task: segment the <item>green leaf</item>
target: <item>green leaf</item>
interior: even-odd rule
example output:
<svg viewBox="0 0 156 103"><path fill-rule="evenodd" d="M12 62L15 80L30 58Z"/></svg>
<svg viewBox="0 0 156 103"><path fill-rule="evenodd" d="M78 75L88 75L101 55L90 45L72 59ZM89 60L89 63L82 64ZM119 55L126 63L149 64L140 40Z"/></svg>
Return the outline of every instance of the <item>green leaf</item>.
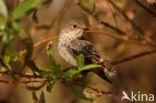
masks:
<svg viewBox="0 0 156 103"><path fill-rule="evenodd" d="M7 18L8 14L6 5L5 4L4 0L0 0L0 17L1 15L6 18Z"/></svg>
<svg viewBox="0 0 156 103"><path fill-rule="evenodd" d="M66 71L64 75L67 77L72 78L77 75L78 75L79 71L76 69L71 68L67 71Z"/></svg>
<svg viewBox="0 0 156 103"><path fill-rule="evenodd" d="M50 62L50 64L53 65L51 66L56 65L55 59L53 57L52 50L50 49L48 50L47 51L48 58Z"/></svg>
<svg viewBox="0 0 156 103"><path fill-rule="evenodd" d="M53 72L54 75L58 78L62 77L63 71L61 69L61 65L56 63L54 58L53 57L52 50L50 49L48 49L47 52L48 57L51 67L50 67L52 72Z"/></svg>
<svg viewBox="0 0 156 103"><path fill-rule="evenodd" d="M61 65L57 64L52 68L53 75L54 73L58 78L61 77L62 77L62 73L63 73L61 69Z"/></svg>
<svg viewBox="0 0 156 103"><path fill-rule="evenodd" d="M85 71L86 70L90 70L101 67L100 65L94 64L90 64L83 67L84 68L79 69L80 71L79 72Z"/></svg>
<svg viewBox="0 0 156 103"><path fill-rule="evenodd" d="M113 3L118 7L122 9L124 9L125 5L126 5L126 1L124 0L111 0L112 4Z"/></svg>
<svg viewBox="0 0 156 103"><path fill-rule="evenodd" d="M75 68L71 68L67 70L64 74L66 77L72 78L76 76L81 75L81 72L87 70L89 70L100 67L100 65L94 64L85 65L85 61L84 56L85 55L81 54L80 55L76 57L77 63L77 67Z"/></svg>
<svg viewBox="0 0 156 103"><path fill-rule="evenodd" d="M4 30L6 25L6 22L4 18L2 17L0 17L0 30Z"/></svg>
<svg viewBox="0 0 156 103"><path fill-rule="evenodd" d="M20 27L18 23L13 21L14 22L11 22L12 27L13 31L14 36L15 35L19 35L18 34L20 30Z"/></svg>
<svg viewBox="0 0 156 103"><path fill-rule="evenodd" d="M9 64L11 60L11 56L7 55L6 54L3 58L4 63L8 66L6 67L9 67Z"/></svg>
<svg viewBox="0 0 156 103"><path fill-rule="evenodd" d="M0 59L0 65L6 68L7 70L8 68L8 67L5 63L1 57Z"/></svg>
<svg viewBox="0 0 156 103"><path fill-rule="evenodd" d="M6 24L6 21L4 25L2 22L2 26L0 23L1 28L0 33L1 37L1 41L2 41L5 47L6 48L7 48L15 37L17 37L17 35L18 35L20 30L18 24L13 22L7 22Z"/></svg>
<svg viewBox="0 0 156 103"><path fill-rule="evenodd" d="M80 55L76 57L77 63L78 68L79 68L83 67L85 62L84 57L83 53L82 55L81 53Z"/></svg>
<svg viewBox="0 0 156 103"><path fill-rule="evenodd" d="M39 102L40 103L46 103L45 100L45 96L43 91L41 91Z"/></svg>
<svg viewBox="0 0 156 103"><path fill-rule="evenodd" d="M25 0L17 7L16 8L12 13L12 17L14 21L15 20L19 19L24 16L30 11L39 5L41 1L39 0Z"/></svg>
<svg viewBox="0 0 156 103"><path fill-rule="evenodd" d="M3 43L5 47L6 48L10 43L14 37L12 34L12 29L7 29L7 31L3 31L2 35L2 39L1 40ZM6 28L5 27L5 29L6 29Z"/></svg>
<svg viewBox="0 0 156 103"><path fill-rule="evenodd" d="M101 67L100 65L94 64L90 64L85 66L84 66L78 69L72 68L71 68L64 73L65 76L71 78L72 78L81 74L82 71L90 70Z"/></svg>
<svg viewBox="0 0 156 103"><path fill-rule="evenodd" d="M12 47L8 47L5 52L6 54L7 55L11 57L11 59L14 59L19 56L18 55L17 51L15 51Z"/></svg>
<svg viewBox="0 0 156 103"><path fill-rule="evenodd" d="M90 13L93 13L95 9L95 0L79 0L79 5L85 10Z"/></svg>

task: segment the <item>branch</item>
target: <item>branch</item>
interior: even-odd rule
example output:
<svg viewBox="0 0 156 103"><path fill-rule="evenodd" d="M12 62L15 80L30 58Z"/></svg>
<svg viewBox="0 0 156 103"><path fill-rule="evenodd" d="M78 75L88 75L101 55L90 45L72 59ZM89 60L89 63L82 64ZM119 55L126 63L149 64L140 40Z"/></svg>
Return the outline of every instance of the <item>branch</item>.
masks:
<svg viewBox="0 0 156 103"><path fill-rule="evenodd" d="M156 13L151 10L145 6L138 0L134 0L139 6L149 13L154 17L156 17Z"/></svg>
<svg viewBox="0 0 156 103"><path fill-rule="evenodd" d="M142 52L143 53L136 54L132 56L125 58L124 58L120 60L116 60L111 62L112 65L116 65L126 62L136 59L141 57L155 53L156 53L156 48L155 50Z"/></svg>
<svg viewBox="0 0 156 103"><path fill-rule="evenodd" d="M143 40L137 40L127 35L115 35L109 32L107 32L103 30L93 29L92 28L88 31L85 32L90 33L90 31L92 35L92 33L101 34L103 35L104 34L106 36L112 37L112 38L123 41L129 43L134 44L145 45L146 42L146 46L147 45L155 48L156 46L155 42L154 42L148 37L146 36L145 35ZM143 42L144 40L145 42Z"/></svg>
<svg viewBox="0 0 156 103"><path fill-rule="evenodd" d="M110 2L114 8L116 8L123 16L126 20L132 24L132 26L136 28L140 33L140 34L144 34L144 32L137 24L127 17L127 15L115 4L110 0L107 1Z"/></svg>
<svg viewBox="0 0 156 103"><path fill-rule="evenodd" d="M19 81L5 80L0 80L0 83L15 84L18 83L22 84L35 83L42 83L46 81L46 79L44 80L23 80Z"/></svg>
<svg viewBox="0 0 156 103"><path fill-rule="evenodd" d="M99 22L109 28L111 28L111 29L116 31L117 33L122 34L127 34L121 30L120 29L113 26L103 21L101 21Z"/></svg>
<svg viewBox="0 0 156 103"><path fill-rule="evenodd" d="M44 39L40 41L35 44L34 43L34 48L39 46L43 44L53 40L58 38L58 36L55 36L51 37Z"/></svg>
<svg viewBox="0 0 156 103"><path fill-rule="evenodd" d="M93 15L93 13L91 13L86 10L82 7L81 6L79 2L77 2L77 5L84 11L88 14L92 16L94 18L101 24L115 31L119 34L125 34L124 31L123 31L120 29L107 23L105 23L105 22L98 19L97 15Z"/></svg>
<svg viewBox="0 0 156 103"><path fill-rule="evenodd" d="M127 41L128 40L127 36L115 35L111 33L101 30L93 29L91 27L89 31L86 31L86 33L95 33L106 34L104 35L109 36L115 39L122 40L123 41Z"/></svg>
<svg viewBox="0 0 156 103"><path fill-rule="evenodd" d="M15 84L18 83L22 84L35 83L45 83L47 80L47 78L39 75L25 74L27 73L23 74L25 73L17 73L15 74L21 78L26 78L30 80L16 80L18 81L10 80L6 80L2 79L1 78L0 83ZM11 71L3 71L5 72L0 72L0 75L8 75L9 76ZM40 80L35 80L38 79Z"/></svg>
<svg viewBox="0 0 156 103"><path fill-rule="evenodd" d="M33 78L44 78L42 76L38 75L34 75L21 73L17 73L15 74L21 77L30 78L28 79ZM0 70L0 75L10 75L10 72L12 71L8 70L6 71L1 72Z"/></svg>
<svg viewBox="0 0 156 103"><path fill-rule="evenodd" d="M128 22L140 32L140 35L133 37L135 36L131 37L128 37L130 36L126 35L126 33L120 29L113 26L98 19L97 15L94 14L89 12L82 7L81 6L79 2L77 2L77 4L81 9L94 18L101 24L105 26L110 28L111 29L115 31L119 34L123 34L124 33L125 35L122 37L118 37L122 35L117 36L119 35L113 35L115 34L108 35L110 36L120 40L127 41L135 43L143 44L143 41L150 46L154 47L154 48L156 47L156 43L155 42L154 43L152 39L148 37L148 40L147 37L148 36L144 35L144 32L135 22L128 18L126 14L116 5L110 0L107 1L110 2L114 8L116 8L123 16Z"/></svg>

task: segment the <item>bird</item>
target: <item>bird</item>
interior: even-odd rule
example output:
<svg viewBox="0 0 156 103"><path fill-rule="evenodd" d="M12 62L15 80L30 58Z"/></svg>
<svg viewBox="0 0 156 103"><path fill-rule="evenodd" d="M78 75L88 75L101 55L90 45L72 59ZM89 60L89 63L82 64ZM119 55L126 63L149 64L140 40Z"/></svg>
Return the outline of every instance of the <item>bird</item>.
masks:
<svg viewBox="0 0 156 103"><path fill-rule="evenodd" d="M76 57L82 53L85 59L85 64L98 64L102 67L98 68L95 68L92 72L96 73L98 76L110 83L114 82L112 81L117 81L119 82L120 80L117 75L117 73L115 69L112 66L109 60L102 58L96 50L93 44L89 41L83 38L85 33L88 29L88 27L80 20L71 20L63 26L63 27L60 31L58 41L58 50L59 54L65 61L74 66L77 66Z"/></svg>

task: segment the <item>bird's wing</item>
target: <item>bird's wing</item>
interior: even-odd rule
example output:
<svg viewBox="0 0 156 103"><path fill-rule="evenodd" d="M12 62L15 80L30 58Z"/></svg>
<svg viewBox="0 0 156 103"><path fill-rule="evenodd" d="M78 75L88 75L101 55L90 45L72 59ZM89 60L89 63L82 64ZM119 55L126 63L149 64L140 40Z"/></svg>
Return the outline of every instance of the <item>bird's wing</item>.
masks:
<svg viewBox="0 0 156 103"><path fill-rule="evenodd" d="M73 41L71 44L70 42L69 48L72 53L70 53L74 55L72 56L75 57L81 54L83 54L85 58L85 63L88 64L100 64L101 66L101 68L98 68L93 71L94 72L99 76L110 83L112 83L112 82L118 85L118 86L127 90L127 89L123 84L119 77L117 75L116 71L112 66L110 62L110 61L107 60L102 58L102 56L101 58L95 49L93 45L93 44L88 41L84 40L77 40Z"/></svg>
<svg viewBox="0 0 156 103"><path fill-rule="evenodd" d="M72 52L73 56L77 56L81 54L83 54L86 60L87 60L86 63L87 64L92 63L96 64L94 63L99 63L100 57L93 46L89 41L81 40L77 40L73 41L69 46L69 48Z"/></svg>
<svg viewBox="0 0 156 103"><path fill-rule="evenodd" d="M71 50L74 57L75 57L81 54L83 54L85 58L85 63L88 64L100 64L101 60L102 60L104 59L100 57L97 52L93 46L93 44L88 41L82 40L76 40L72 42L72 44L71 42L69 46L70 52ZM102 64L103 68L99 68L94 70L95 73L102 78L111 83L111 82L106 76L104 72L104 64L103 66Z"/></svg>

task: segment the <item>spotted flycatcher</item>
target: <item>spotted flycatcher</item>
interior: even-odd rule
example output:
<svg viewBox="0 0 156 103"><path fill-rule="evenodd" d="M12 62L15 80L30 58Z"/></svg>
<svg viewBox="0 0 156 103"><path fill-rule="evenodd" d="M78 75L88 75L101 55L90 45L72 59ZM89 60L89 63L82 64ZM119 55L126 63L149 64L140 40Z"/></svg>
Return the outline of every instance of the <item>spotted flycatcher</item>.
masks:
<svg viewBox="0 0 156 103"><path fill-rule="evenodd" d="M103 79L111 83L112 82L115 80L117 80L118 81L116 73L116 70L112 68L112 67L111 63L107 60L106 60L99 55L95 49L92 43L86 40L80 38L84 37L83 36L85 30L87 30L87 26L81 21L77 20L73 20L68 23L62 28L59 36L58 49L60 56L67 62L74 66L78 65L77 64L75 57L81 54L83 54L85 59L85 64L97 64L101 65L101 68L94 68L96 69L92 71L95 73Z"/></svg>

